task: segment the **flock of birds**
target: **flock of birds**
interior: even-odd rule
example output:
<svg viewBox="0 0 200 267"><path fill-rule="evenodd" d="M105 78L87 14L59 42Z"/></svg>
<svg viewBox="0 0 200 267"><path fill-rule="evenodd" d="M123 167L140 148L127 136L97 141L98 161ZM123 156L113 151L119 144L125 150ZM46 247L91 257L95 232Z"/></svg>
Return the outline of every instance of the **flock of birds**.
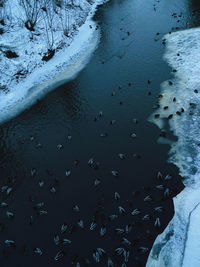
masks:
<svg viewBox="0 0 200 267"><path fill-rule="evenodd" d="M153 238L152 231L159 233L162 228L162 215L165 211L170 200L177 192L174 186L173 177L169 174L163 174L159 171L155 178L155 183L154 187L144 187L132 192L130 197L124 201L119 192L113 192L112 201L112 208L115 212L112 214L107 214L106 209L107 204L104 196L102 196L91 219L81 217L85 215L81 213L81 205L76 203L72 205L71 210L76 218L74 223L64 222L58 227L58 231L52 237L52 241L59 250L52 258L55 262L59 262L63 260L73 242L73 234L79 231L90 232L94 232L98 237L103 239L106 236L111 235L115 235L120 245L115 248L112 254L103 247L94 248L86 257L81 257L75 253L71 258L71 264L77 267L82 266L94 266L101 263L105 266L112 267L117 266L126 267L129 262L133 262L133 255L135 255L134 260L135 266L143 266L140 260L140 256L149 253L148 242L143 242L137 235L137 231L141 231L143 225L147 224L149 228L144 233L147 241L152 242ZM48 217L48 211L45 207L46 203L42 202L35 203L34 199L30 194L29 201L33 204L32 208L38 217ZM6 239L2 245L3 248L2 253L3 257L8 258L10 249L16 249L19 247L16 240ZM40 247L30 248L26 243L22 249L24 255L31 250L33 254L40 256L45 255L46 251ZM8 219L14 222L15 214L12 210L9 210L9 204L5 201L0 203L0 207L5 210L6 215ZM11 187L5 185L1 187L1 192L10 195L12 191ZM88 161L88 167L96 169L98 164L92 157ZM35 224L36 216L32 214L27 222L31 225ZM101 181L95 178L93 186L100 187ZM116 177L120 175L118 171L112 170L110 175ZM127 155L119 153L120 160L126 160ZM50 188L50 192L56 194L56 186ZM0 223L0 231L3 232L6 225ZM39 181L38 187L44 187L44 181ZM68 169L65 174L68 178L72 173ZM31 176L35 176L37 171L32 169ZM143 203L140 207L135 207L136 202ZM77 159L73 164L77 165ZM147 209L148 213L144 210Z"/></svg>
<svg viewBox="0 0 200 267"><path fill-rule="evenodd" d="M165 212L169 205L172 205L171 198L179 192L179 182L165 171L158 171L155 175L155 181L154 185L140 188L131 192L131 195L124 197L123 192L117 191L113 191L109 197L111 208L113 212L107 211L107 205L106 196L100 191L96 191L99 195L99 200L96 204L96 209L92 214L91 218L84 218L81 207L81 203L72 203L70 217L74 217L71 223L69 219L58 226L58 229L52 235L52 242L55 245L57 252L51 257L54 262L61 262L68 257L70 251L70 264L76 267L85 266L104 266L111 267L144 266L143 257L147 258L150 249L156 235L162 231L166 225L165 216ZM104 246L93 247L85 256L70 250L70 248L78 239L74 236L76 232L88 234L88 241L92 233L95 233L95 238L104 240ZM16 214L9 205L9 196L15 193L15 180L8 178L5 184L1 186L0 191L1 199L0 208L8 220L14 223ZM32 212L27 221L28 225L34 225L40 216L46 219L48 225L48 210L45 201L36 202L30 191L28 198L31 204ZM12 251L19 249L18 241L13 239L1 240L1 256L2 262L11 255ZM28 254L46 257L46 250L42 247L30 247L28 244L24 244L21 250L24 255ZM122 152L117 155L119 160L125 161L131 158L140 159L142 155L138 154L129 155ZM100 167L100 163L93 158L90 158L84 161L89 167L97 171ZM55 179L49 189L49 193L56 195L60 184L59 179ZM98 178L94 178L92 187L96 189L101 188L102 183L102 179ZM110 169L110 176L114 178L120 178L120 169ZM73 168L65 170L64 176L70 179L73 175ZM41 189L45 188L45 180L39 179L36 186ZM37 168L32 168L29 175L33 178L37 177ZM4 232L6 228L6 221L0 223L0 234ZM94 118L94 122L96 122L105 115L100 111ZM172 16L179 21L183 14L179 14L173 13ZM75 159L72 167L78 167L81 160ZM61 143L57 145L57 150L61 151L66 148ZM100 137L104 138L109 136L107 132L101 132ZM131 131L130 138L137 139L137 134ZM154 40L158 41L161 33L157 32ZM157 12L157 4L161 1L157 1L153 8ZM184 111L183 107L176 115L181 115ZM110 120L110 125L114 125L117 120ZM37 142L37 149L42 148L42 144ZM159 135L166 137L166 132L162 131ZM66 139L69 141L73 138L69 134ZM138 124L139 120L134 118L133 123ZM114 244L109 246L109 240L113 240ZM170 114L167 119L172 119L174 114ZM166 45L166 40L162 38L162 44ZM152 81L148 79L147 83L150 87ZM159 114L155 114L155 119L159 119ZM46 170L47 175L52 175L50 171ZM111 96L115 96L116 92L112 91ZM169 86L173 85L173 81L169 81ZM131 87L133 83L129 82L127 86ZM35 141L33 135L29 141ZM156 110L159 106L157 105L152 108ZM179 27L171 29L176 31ZM152 95L150 90L147 95ZM127 36L132 35L128 31ZM176 102L175 96L172 102ZM159 98L164 97L159 94ZM123 105L122 100L119 105ZM168 106L163 108L167 110ZM118 89L122 89L120 85ZM195 93L199 93L196 89Z"/></svg>

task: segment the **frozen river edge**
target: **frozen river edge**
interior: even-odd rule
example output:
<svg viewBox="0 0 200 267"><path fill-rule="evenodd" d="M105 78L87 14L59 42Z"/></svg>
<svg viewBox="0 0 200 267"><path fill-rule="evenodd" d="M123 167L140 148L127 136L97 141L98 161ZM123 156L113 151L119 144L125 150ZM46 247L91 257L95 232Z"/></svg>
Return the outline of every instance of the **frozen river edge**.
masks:
<svg viewBox="0 0 200 267"><path fill-rule="evenodd" d="M200 98L198 93L200 86L200 70L199 66L200 58L200 27L192 29L173 33L166 36L167 44L166 52L164 58L172 68L175 75L175 79L169 83L169 81L162 83L162 92L163 98L160 102L160 108L155 112L160 114L160 120L155 120L154 113L150 120L163 130L164 126L164 120L173 113L173 119L169 121L170 128L178 138L177 142L172 144L170 152L170 157L169 161L179 167L180 175L184 178L183 182L186 187L181 193L174 198L174 205L175 213L173 218L163 233L158 236L150 253L146 266L149 267L162 267L166 266L171 267L190 267L200 266L200 232L198 228L200 221L200 168L199 161L200 155L199 142L200 138L199 129L200 122L199 115L199 108ZM164 107L169 105L169 111L164 111Z"/></svg>
<svg viewBox="0 0 200 267"><path fill-rule="evenodd" d="M0 94L0 124L12 118L20 113L34 104L52 90L70 80L74 79L89 61L90 57L97 47L100 39L100 31L96 27L96 23L92 19L96 11L98 6L106 2L103 0L97 0L93 5L89 14L84 24L80 27L71 44L68 46L57 52L53 58L42 66L37 68L18 83L14 88L10 88L9 92Z"/></svg>

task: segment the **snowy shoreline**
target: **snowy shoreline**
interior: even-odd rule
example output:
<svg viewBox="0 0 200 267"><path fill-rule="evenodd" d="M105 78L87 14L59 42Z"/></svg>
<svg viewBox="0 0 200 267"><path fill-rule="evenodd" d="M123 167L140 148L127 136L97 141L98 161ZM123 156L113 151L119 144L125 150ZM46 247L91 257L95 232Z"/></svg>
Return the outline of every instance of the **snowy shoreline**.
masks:
<svg viewBox="0 0 200 267"><path fill-rule="evenodd" d="M198 228L200 221L200 136L199 131L200 121L199 117L200 109L198 106L200 102L199 87L200 89L200 70L199 66L200 58L200 27L188 30L182 31L166 35L167 45L167 49L164 58L172 68L175 75L173 80L162 83L162 91L163 99L159 100L160 107L152 116L150 120L160 128L164 130L166 118L173 113L173 118L169 122L170 128L178 138L177 142L172 143L169 155L170 155L169 162L175 164L179 169L180 175L184 178L183 183L186 187L182 192L173 199L174 203L175 213L173 218L163 233L158 236L155 241L149 256L146 266L149 267L189 267L200 266L200 232ZM155 119L155 113L160 114L160 119ZM168 107L167 110L163 107Z"/></svg>
<svg viewBox="0 0 200 267"><path fill-rule="evenodd" d="M96 11L98 6L106 2L105 0L98 0L93 4L84 24L79 29L69 47L66 47L55 53L54 57L43 65L34 69L31 73L17 83L13 88L9 88L9 92L0 92L0 123L2 123L17 115L35 103L49 92L64 83L76 77L78 74L85 66L88 62L92 54L97 47L100 39L100 31L96 27L96 23L92 19Z"/></svg>

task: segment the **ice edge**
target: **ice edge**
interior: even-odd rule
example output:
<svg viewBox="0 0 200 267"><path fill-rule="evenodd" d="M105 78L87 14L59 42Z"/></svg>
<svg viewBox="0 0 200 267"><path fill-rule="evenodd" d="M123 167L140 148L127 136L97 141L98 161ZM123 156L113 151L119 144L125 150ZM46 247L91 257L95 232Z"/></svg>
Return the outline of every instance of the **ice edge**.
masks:
<svg viewBox="0 0 200 267"><path fill-rule="evenodd" d="M177 267L181 266L188 267L200 266L200 232L198 228L200 221L200 168L199 164L200 152L197 145L199 141L200 136L198 131L200 123L198 118L198 114L193 116L188 117L189 111L189 103L199 103L200 99L199 94L195 95L193 90L200 87L200 70L199 66L200 58L200 28L197 28L178 32L166 35L167 43L167 49L164 58L172 68L178 70L173 80L174 86L170 86L166 80L161 86L162 92L164 99L160 101L160 108L155 112L160 114L160 119L156 120L153 113L149 121L155 123L159 128L164 129L164 118L170 114L174 114L177 110L177 104L171 104L174 94L178 99L178 105L186 110L180 118L176 117L169 122L171 129L179 139L176 143L172 144L170 155L170 161L178 166L181 174L184 178L183 182L186 187L182 192L173 199L175 212L174 216L162 234L157 237L150 253L146 266L149 267ZM170 104L168 114L164 111L163 107ZM175 56L182 52L179 59ZM193 173L192 169L193 166L197 168Z"/></svg>
<svg viewBox="0 0 200 267"><path fill-rule="evenodd" d="M84 24L79 29L74 39L69 47L64 48L60 51L49 61L44 65L34 70L32 73L22 80L16 85L14 90L10 90L7 94L3 93L0 96L0 124L16 116L26 109L30 108L34 104L39 100L44 97L47 93L70 80L74 79L89 61L90 57L97 47L100 39L100 31L95 29L96 23L92 19L96 11L98 6L108 1L109 0L97 0L93 5L89 14Z"/></svg>

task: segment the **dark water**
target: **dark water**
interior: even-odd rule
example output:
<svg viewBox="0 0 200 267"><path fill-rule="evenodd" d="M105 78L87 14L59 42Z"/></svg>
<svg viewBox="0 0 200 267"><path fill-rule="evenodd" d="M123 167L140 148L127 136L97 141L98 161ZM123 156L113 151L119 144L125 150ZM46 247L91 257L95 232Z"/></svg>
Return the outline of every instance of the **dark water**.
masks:
<svg viewBox="0 0 200 267"><path fill-rule="evenodd" d="M171 77L170 70L162 58L165 48L162 42L163 35L170 31L188 28L199 25L199 1L180 0L156 1L126 0L117 0L109 2L98 10L95 19L101 26L101 42L90 62L75 80L58 88L29 110L0 127L1 147L0 162L1 186L5 185L14 188L9 195L5 192L0 193L1 201L8 203L8 207L0 209L0 221L5 227L0 234L0 267L70 266L78 262L84 267L84 257L90 261L90 266L107 266L108 256L118 266L122 266L125 257L115 255L114 250L119 247L125 248L130 254L127 266L144 266L155 238L166 226L173 215L173 204L171 198L183 188L177 169L172 165L167 164L168 145L158 145L157 141L160 131L148 121L153 106L157 103L160 90L160 83ZM103 248L107 253L97 265L92 257L94 248ZM124 228L128 224L132 225L132 231L118 236L113 230L117 228ZM53 238L58 234L62 238L70 239L73 243L55 245ZM169 181L158 181L157 176L159 170L165 175L169 173L174 177ZM160 184L170 189L170 197L164 199L162 191L155 187ZM15 240L16 248L8 248L3 242L8 239ZM87 163L90 158L100 163L99 168L89 167ZM65 251L65 256L57 262L53 259L58 251ZM154 222L158 216L161 222L161 229L155 229ZM67 231L62 235L59 230L64 222L68 225ZM132 217L131 212L136 208L141 209L141 214ZM164 206L164 212L159 214L153 210L158 206ZM12 211L16 216L12 219L7 219L6 211ZM44 251L42 257L33 252L36 247ZM36 203L45 202L44 207L35 210ZM93 231L89 230L92 220L98 225ZM84 220L84 230L77 225L79 219ZM119 217L113 221L108 220L110 214L115 214ZM118 153L125 153L127 157L124 161L118 157ZM100 233L100 227L106 227L106 234L102 237ZM116 177L111 175L111 170L117 170L120 176ZM81 207L79 212L73 212L73 204ZM124 215L119 214L119 205L126 210ZM46 216L39 215L39 210L49 211ZM131 245L123 244L123 236L130 241ZM141 220L145 214L150 214L150 220ZM115 201L114 192L120 193L120 199ZM153 198L145 203L144 198L149 195ZM95 179L100 179L100 185L94 186ZM71 169L71 175L67 178L65 171ZM147 252L141 253L141 247L149 248ZM39 180L44 181L44 187L39 187ZM56 189L55 193L49 192L53 185ZM57 144L62 144L63 148L58 151ZM136 133L136 138L130 138L131 133ZM103 117L98 117L99 111L103 111ZM107 137L100 137L101 133L107 133ZM167 137L175 139L170 132ZM139 120L138 124L134 123L133 118ZM110 120L117 120L114 124L110 124ZM30 215L34 220L30 226ZM78 159L79 165L73 163ZM133 191L138 191L134 197ZM153 81L148 85L147 80Z"/></svg>

